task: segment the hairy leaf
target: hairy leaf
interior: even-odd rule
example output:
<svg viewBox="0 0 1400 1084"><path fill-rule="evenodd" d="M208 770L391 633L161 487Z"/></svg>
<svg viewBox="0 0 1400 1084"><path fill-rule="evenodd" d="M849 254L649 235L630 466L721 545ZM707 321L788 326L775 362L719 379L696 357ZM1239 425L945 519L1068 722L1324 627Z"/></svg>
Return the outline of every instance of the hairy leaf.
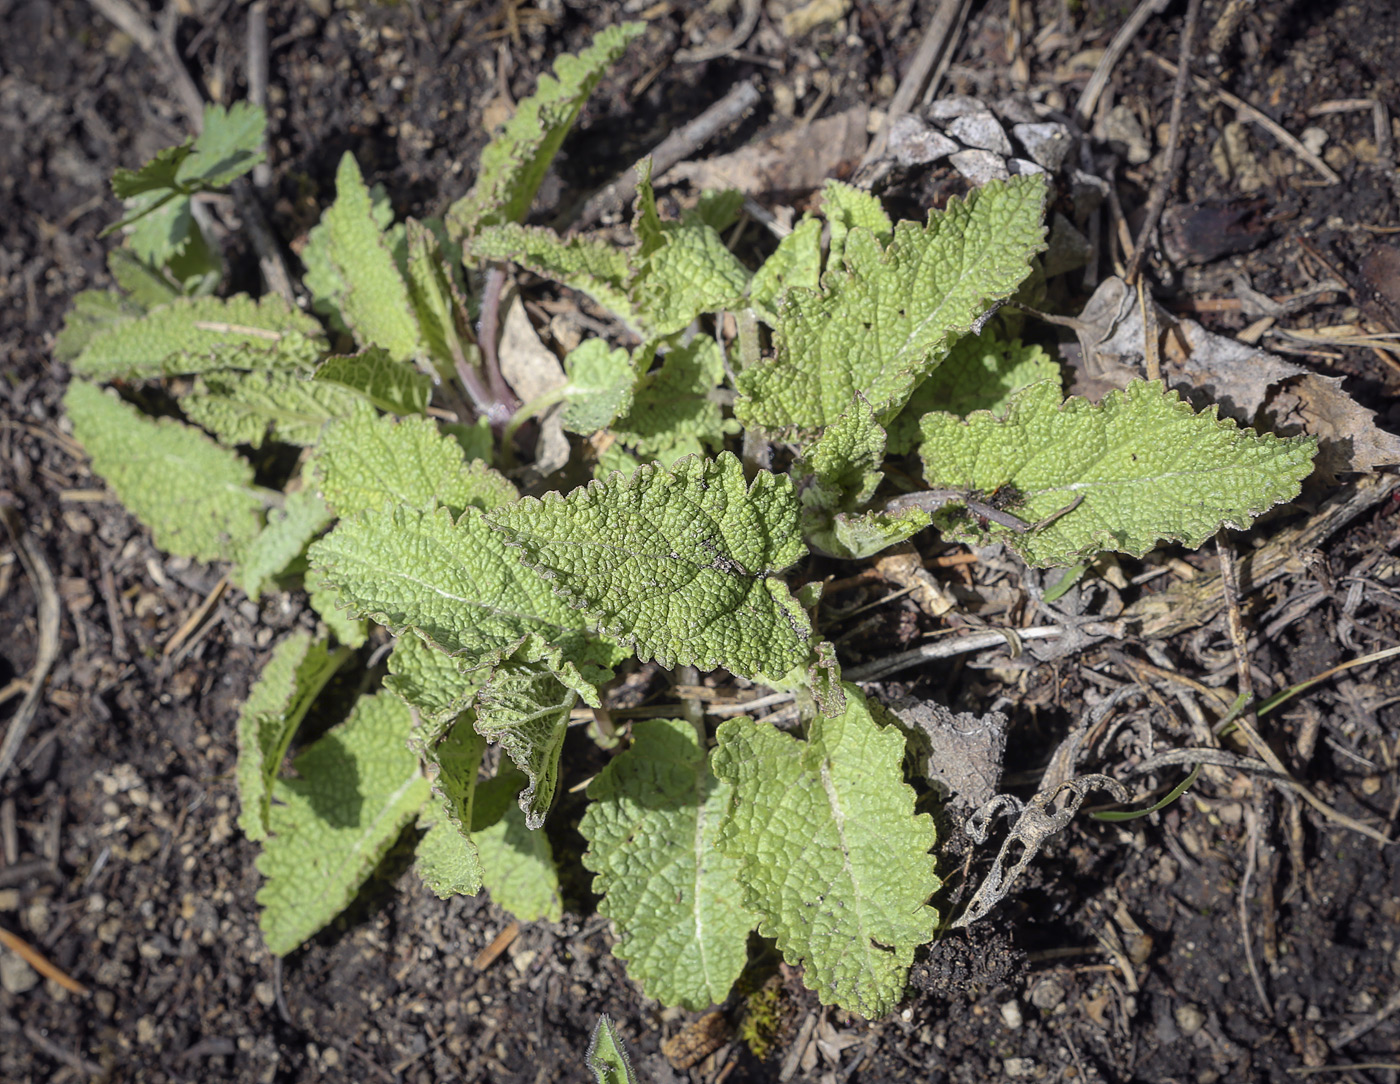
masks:
<svg viewBox="0 0 1400 1084"><path fill-rule="evenodd" d="M315 370L314 379L352 390L380 409L398 415L423 414L426 410L432 393L432 378L409 365L395 361L381 347L371 346L355 354L330 356Z"/></svg>
<svg viewBox="0 0 1400 1084"><path fill-rule="evenodd" d="M481 675L463 674L460 659L433 647L410 631L398 637L388 661L388 674L384 680L384 686L418 711L421 720L431 726L450 722L470 706L481 683Z"/></svg>
<svg viewBox="0 0 1400 1084"><path fill-rule="evenodd" d="M715 460L684 458L668 472L647 464L628 477L618 476L577 489L566 498L550 493L542 501L529 497L491 512L486 518L571 605L582 607L606 632L665 666L694 665L706 670L722 666L739 675L787 671L805 656L811 629L806 615L777 574L804 555L798 532L798 505L789 479L763 472L747 487L741 463L724 452Z"/></svg>
<svg viewBox="0 0 1400 1084"><path fill-rule="evenodd" d="M328 924L351 902L357 891L406 826L412 822L430 795L429 783L419 774L417 759L405 746L412 722L409 709L391 695L382 693L361 698L348 718L294 758L295 777L276 781L270 820L271 833L256 864L266 880L256 897L263 910L259 920L269 951L282 957Z"/></svg>
<svg viewBox="0 0 1400 1084"><path fill-rule="evenodd" d="M737 878L738 862L717 848L718 825L730 802L730 786L717 781L709 769L707 753L694 726L685 720L639 720L633 724L633 747L615 758L587 788L591 802L578 828L589 843L583 864L597 874L593 889L603 896L598 910L614 921L620 936L613 953L628 963L628 974L641 983L648 997L695 1011L724 1001L747 960L747 939L758 918L743 907Z"/></svg>
<svg viewBox="0 0 1400 1084"><path fill-rule="evenodd" d="M317 463L323 497L343 517L397 503L423 510L439 505L459 511L467 507L488 509L517 498L516 490L505 478L478 460L466 464L462 446L426 418L395 419L361 407L328 428L322 438Z"/></svg>
<svg viewBox="0 0 1400 1084"><path fill-rule="evenodd" d="M926 902L939 886L930 850L936 841L933 822L927 814L914 815L915 793L903 780L904 739L897 728L883 728L875 722L859 688L845 684L846 710L841 716L816 718L805 742L766 724L738 718L720 725L713 761L714 774L735 788L728 817L720 831L720 848L739 860L748 902L761 916L760 932L775 939L787 962L804 967L806 982L825 1004L837 1004L874 1020L892 1010L901 998L915 948L932 938L937 915Z"/></svg>
<svg viewBox="0 0 1400 1084"><path fill-rule="evenodd" d="M212 432L225 445L248 444L257 449L268 439L305 446L315 445L328 422L349 412L360 397L342 386L310 380L290 372L221 370L204 374L179 402L189 420Z"/></svg>
<svg viewBox="0 0 1400 1084"><path fill-rule="evenodd" d="M638 378L628 352L622 349L610 350L605 340L595 338L586 340L566 356L564 365L570 381L561 391L565 404L561 419L562 426L568 431L587 435L607 427L620 415L626 414L633 406L633 390Z"/></svg>
<svg viewBox="0 0 1400 1084"><path fill-rule="evenodd" d="M454 281L451 267L438 237L428 224L409 218L404 224L406 249L406 278L409 295L418 322L421 339L432 361L445 379L454 379L456 360L466 357L466 348L459 333L458 321L465 308ZM459 258L460 249L452 245Z"/></svg>
<svg viewBox="0 0 1400 1084"><path fill-rule="evenodd" d="M420 330L407 289L374 208L372 197L352 154L348 152L342 157L337 173L337 198L324 214L320 223L310 231L303 257L309 270L305 279L320 307L335 310L361 346L381 346L394 361L407 362L421 350Z"/></svg>
<svg viewBox="0 0 1400 1084"><path fill-rule="evenodd" d="M269 510L265 526L243 551L238 569L231 579L253 600L304 551L312 538L331 523L334 517L320 497L312 489L301 489L287 494L282 508Z"/></svg>
<svg viewBox="0 0 1400 1084"><path fill-rule="evenodd" d="M482 228L471 240L471 254L478 259L513 262L538 275L585 293L634 329L640 326L627 291L627 283L632 273L627 250L603 238L577 235L564 239L552 230L541 227L528 227L512 222Z"/></svg>
<svg viewBox="0 0 1400 1084"><path fill-rule="evenodd" d="M520 795L519 802L530 830L541 827L553 801L558 785L559 759L571 711L579 695L548 666L540 663L506 663L499 667L477 696L475 727L478 733L491 741L498 742L528 779L527 787Z"/></svg>
<svg viewBox="0 0 1400 1084"><path fill-rule="evenodd" d="M433 746L427 759L429 777L435 799L425 811L425 816L436 820L417 850L417 868L420 875L441 899L454 894L475 895L482 885L482 867L476 844L473 839L475 797L478 789L477 778L486 742L468 725L460 724L451 727L443 739Z"/></svg>
<svg viewBox="0 0 1400 1084"><path fill-rule="evenodd" d="M1294 498L1311 469L1317 441L1308 437L1284 438L1239 429L1232 420L1218 418L1215 408L1198 414L1158 382L1133 381L1126 390L1111 392L1098 406L1077 397L1062 402L1057 381L1047 381L1027 387L1009 402L1003 419L981 411L964 420L937 412L922 419L925 478L933 488L1014 495L1005 508L1030 525L1080 503L1043 527L1019 534L995 525L982 529L955 508L936 513L934 522L953 537L981 541L993 535L1035 566L1063 565L1088 554L1112 550L1140 556L1164 540L1197 547L1223 526L1247 530L1254 517L1276 504Z"/></svg>
<svg viewBox="0 0 1400 1084"><path fill-rule="evenodd" d="M145 310L171 303L179 296L179 292L158 269L143 262L127 248L116 248L108 253L107 266L118 286L130 296L130 300Z"/></svg>
<svg viewBox="0 0 1400 1084"><path fill-rule="evenodd" d="M114 291L84 290L74 297L72 306L65 315L63 327L55 338L53 353L57 360L69 363L79 356L94 338L142 315L144 310L138 303Z"/></svg>
<svg viewBox="0 0 1400 1084"><path fill-rule="evenodd" d="M150 419L125 402L90 383L75 380L65 394L65 407L74 427L74 436L90 456L92 470L110 485L126 508L151 530L156 545L169 553L204 560L237 559L261 529L263 497L253 485L253 469L246 461L215 443L196 429L168 418Z"/></svg>
<svg viewBox="0 0 1400 1084"><path fill-rule="evenodd" d="M684 330L698 315L737 305L748 286L750 274L741 262L726 248L718 232L704 221L662 222L657 213L651 182L651 160L647 159L638 164L637 207L634 228L640 245L634 258L636 270L628 291L642 326L650 336L663 337Z"/></svg>
<svg viewBox="0 0 1400 1084"><path fill-rule="evenodd" d="M502 132L483 150L474 187L450 208L446 220L454 237L470 237L482 227L523 220L554 157L590 94L611 65L621 56L630 42L645 32L645 23L631 22L614 25L597 34L590 45L577 56L564 54L553 63L554 75L542 74L535 94L521 101Z"/></svg>
<svg viewBox="0 0 1400 1084"><path fill-rule="evenodd" d="M635 450L639 456L656 460L669 467L680 456L719 451L726 436L739 430L736 421L724 419L720 406L709 394L724 381L723 359L717 343L709 337L698 336L686 345L669 349L659 369L643 376L635 388L631 410L612 426L619 443ZM655 352L655 345L637 349L635 368L648 367Z"/></svg>
<svg viewBox="0 0 1400 1084"><path fill-rule="evenodd" d="M870 231L881 246L889 246L894 227L879 198L866 191L835 180L827 180L823 190L822 215L830 225L828 265L839 268L844 257L846 238L852 229L861 228Z"/></svg>
<svg viewBox="0 0 1400 1084"><path fill-rule="evenodd" d="M325 585L322 574L318 569L308 568L304 576L304 586L308 595L308 602L312 609L321 619L337 642L353 648L358 648L366 642L368 634L367 621L352 617L337 605L337 593L334 588Z"/></svg>
<svg viewBox="0 0 1400 1084"><path fill-rule="evenodd" d="M753 275L749 289L749 298L759 315L771 326L776 325L777 319L774 309L780 297L795 286L816 292L819 288L822 265L821 237L823 230L822 220L808 216L797 224Z"/></svg>
<svg viewBox="0 0 1400 1084"><path fill-rule="evenodd" d="M1005 340L985 331L980 335L968 335L957 341L945 361L914 391L905 407L888 425L888 453L901 456L916 447L920 439L920 419L932 410L964 416L978 410L986 410L998 415L1003 414L1012 395L1021 388L1040 381L1060 379L1060 365L1039 345L1022 343L1019 339Z"/></svg>
<svg viewBox="0 0 1400 1084"><path fill-rule="evenodd" d="M631 1067L629 1058L614 1024L606 1015L601 1015L595 1027L586 1055L586 1063L595 1075L596 1084L638 1084L637 1078Z"/></svg>
<svg viewBox="0 0 1400 1084"><path fill-rule="evenodd" d="M316 320L292 308L274 294L255 301L244 294L228 298L182 298L94 334L71 364L74 372L88 377L138 379L227 368L296 368L313 362L321 332Z"/></svg>
<svg viewBox="0 0 1400 1084"><path fill-rule="evenodd" d="M348 649L331 650L327 641L314 641L309 633L297 631L278 643L242 708L237 728L238 746L237 777L240 805L238 824L250 840L261 841L268 835L272 788L293 735L318 694L349 656Z"/></svg>
<svg viewBox="0 0 1400 1084"><path fill-rule="evenodd" d="M526 815L512 798L526 781L524 774L506 767L496 777L481 785L484 806L489 800L488 794L494 789L502 812L488 825L479 824L476 835L483 871L483 881L494 902L524 922L545 920L555 922L562 918L562 904L558 876L549 839L542 830L529 830Z"/></svg>
<svg viewBox="0 0 1400 1084"><path fill-rule="evenodd" d="M899 223L887 248L866 227L853 228L846 238L842 264L827 267L820 292L791 289L780 304L775 332L775 356L738 373L741 396L734 409L743 423L776 430L819 428L836 421L859 391L882 419L900 409L915 385L943 359L955 337L968 331L989 306L1010 295L1029 272L1029 259L1043 247L1042 211L1046 192L1043 177L1029 176L989 184L930 216L927 224Z"/></svg>

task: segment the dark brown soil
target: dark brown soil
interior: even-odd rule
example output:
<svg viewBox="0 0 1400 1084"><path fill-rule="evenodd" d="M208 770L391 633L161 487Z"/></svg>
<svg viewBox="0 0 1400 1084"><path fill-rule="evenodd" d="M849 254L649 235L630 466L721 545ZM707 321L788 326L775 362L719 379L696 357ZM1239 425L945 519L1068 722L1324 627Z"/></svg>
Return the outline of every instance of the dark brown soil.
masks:
<svg viewBox="0 0 1400 1084"><path fill-rule="evenodd" d="M1165 813L1115 825L1078 817L988 920L922 954L903 1010L874 1023L826 1011L783 970L784 1026L764 1061L733 1043L691 1069L672 1069L659 1047L694 1019L642 999L615 959L580 870L566 869L566 920L528 927L484 972L472 960L511 920L485 898L438 902L395 854L346 918L278 967L256 929L254 850L236 830L233 727L241 699L280 631L305 620L300 597L224 595L193 645L167 656L164 645L216 585L221 571L165 557L88 472L59 415L67 372L50 358L51 339L76 291L107 284L100 229L118 214L106 178L186 134L159 68L81 0L0 0L0 499L13 503L52 568L63 605L61 653L15 769L0 784L0 922L91 991L80 997L34 977L0 948L0 1081L47 1081L585 1081L582 1053L600 1011L619 1022L642 1081L1212 1081L1293 1081L1295 1069L1328 1067L1327 1081L1396 1081L1400 1064L1400 876L1399 852L1331 822L1258 776L1214 769ZM348 148L404 215L435 213L467 188L500 77L518 100L550 59L625 15L619 4L273 3L269 5L275 196L267 206L273 227L293 248L327 200L336 159ZM1296 133L1320 125L1342 185L1329 187L1256 128L1249 133L1264 179L1246 191L1211 160L1233 110L1198 92L1186 99L1187 164L1170 202L1262 200L1261 244L1194 268L1157 267L1163 299L1229 298L1232 273L1275 298L1306 288L1312 272L1298 239L1335 264L1353 289L1307 311L1302 326L1395 320L1367 263L1400 227L1394 142L1377 141L1370 109L1313 115L1322 102L1376 97L1400 114L1400 11L1389 1L1257 0L1217 56L1205 42L1227 4L1203 3L1197 69ZM745 54L696 65L666 63L676 49L721 38L740 12L676 3L625 5L653 28L591 100L543 196L544 211L609 178L743 77L761 80L766 104L710 154L791 124L770 106L789 90L799 116L840 76L823 109L885 105L935 6L903 0L858 0L843 18L788 41L779 20L797 4L770 3ZM1396 560L1400 507L1392 498L1364 514L1272 591L1267 606L1320 591L1313 607L1255 649L1256 684L1263 694L1400 639ZM1341 673L1261 722L1266 737L1313 795L1344 814L1393 831L1399 797L1400 669L1373 666ZM1027 797L1059 739L1108 687L1132 679L1110 652L1144 657L1136 644L1017 670L931 665L899 687L968 709L1010 697L1012 789ZM1134 5L1020 0L1030 84L1073 104L1094 60ZM177 44L206 91L227 102L243 94L243 4L197 0L178 5ZM1007 0L973 8L945 89L995 98L1014 89ZM1169 113L1172 80L1145 51L1176 57L1183 3L1149 22L1115 73L1111 93L1155 130ZM39 644L36 590L8 547L0 551L0 689L30 672ZM1400 421L1396 354L1330 345L1296 359L1332 376L1392 423ZM1165 645L1170 664L1197 681L1233 676L1222 622ZM843 650L858 663L919 625L906 598ZM1147 196L1151 168L1108 163L1130 222ZM235 288L256 289L256 267L236 235L229 240ZM1171 746L1174 718L1162 698L1137 716ZM1251 322L1228 308L1198 317L1225 335ZM1086 767L1113 773L1132 753L1115 742ZM785 1061L816 1015L820 1039L784 1071ZM557 812L563 860L576 861L567 805ZM0 731L20 700L0 693ZM970 879L989 864L986 848L971 853ZM964 883L961 853L946 868L955 887Z"/></svg>

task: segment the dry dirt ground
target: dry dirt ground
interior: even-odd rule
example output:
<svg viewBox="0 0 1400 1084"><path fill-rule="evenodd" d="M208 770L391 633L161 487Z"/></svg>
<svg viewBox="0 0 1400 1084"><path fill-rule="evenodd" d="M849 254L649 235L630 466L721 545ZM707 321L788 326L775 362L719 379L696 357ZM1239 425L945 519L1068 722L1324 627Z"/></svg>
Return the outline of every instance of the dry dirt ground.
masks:
<svg viewBox="0 0 1400 1084"><path fill-rule="evenodd" d="M1343 670L1259 721L1263 736L1299 786L1279 785L1245 744L1161 814L1118 824L1077 817L990 918L922 953L903 1009L873 1023L824 1009L780 966L755 973L779 991L771 1047L762 1058L728 1036L741 1005L707 1021L720 1046L692 1067L674 1068L661 1046L696 1021L643 1000L616 960L578 861L577 802L552 817L568 902L563 922L526 926L489 967L474 962L511 920L485 898L438 902L394 854L349 915L277 967L256 929L254 850L235 829L233 721L273 638L307 618L301 597L222 595L175 651L170 642L216 587L221 570L165 558L89 473L58 408L68 375L49 350L72 294L107 282L99 230L118 213L106 179L186 134L161 68L82 0L0 0L0 499L51 576L60 607L58 654L14 768L0 783L0 924L87 990L74 994L0 948L0 1081L584 1081L583 1048L600 1011L617 1020L642 1081L1292 1081L1315 1069L1325 1081L1396 1081L1400 1058L1400 853L1335 819L1400 833L1400 669L1382 664ZM783 21L801 3L767 2L745 44L701 63L681 63L675 51L722 41L750 4L274 1L268 5L273 180L265 202L274 231L293 248L330 197L335 161L349 148L402 214L434 214L464 191L490 121L531 88L544 63L627 14L648 19L651 30L589 103L537 208L539 218L612 176L745 78L761 88L761 105L699 154L727 152L860 105L883 110L939 6L922 0L854 0L808 30ZM1186 94L1181 137L1188 152L1169 194L1168 218L1185 240L1148 266L1160 301L1229 336L1256 324L1234 283L1279 299L1336 273L1344 285L1276 318L1263 343L1345 387L1393 430L1400 424L1400 357L1392 348L1337 344L1338 328L1400 329L1396 135L1400 11L1390 0L1203 2L1195 70L1210 82ZM1118 689L1125 716L1090 734L1079 768L1116 774L1143 792L1132 768L1147 752L1190 742L1193 711L1216 718L1237 677L1220 608L1207 621L1158 641L1102 644L1058 661L932 663L878 689L982 709L996 700L1012 718L1008 787L1028 797L1065 733ZM1400 507L1387 477L1342 480L1232 543L1241 554L1309 521L1326 499L1368 494L1332 532L1299 542L1283 575L1244 599L1255 691L1263 696L1400 639ZM1133 4L1092 0L991 0L971 6L940 90L997 98L1012 91L1070 110ZM1130 233L1162 164L1172 85L1185 4L1169 3L1136 34L1090 119L1095 170L1110 179ZM179 0L170 12L178 55L213 99L243 95L247 5L229 0ZM40 648L42 586L8 534L0 534L0 732L18 710ZM1133 599L1216 571L1216 550L1102 568L1103 598ZM932 628L908 596L869 609L841 649L856 664ZM971 599L1000 599L982 618L1012 625L1027 611L1015 567L989 563L934 570ZM1314 147L1339 180L1333 185L1214 89L1223 87ZM948 824L949 907L986 871L992 850L969 847ZM228 238L233 287L256 290L256 265L236 232ZM567 751L581 778L602 755L578 732ZM871 575L840 603L878 602L893 589ZM1101 273L1121 257L1113 218L1103 217ZM889 194L914 212L939 174ZM1072 314L1089 293L1082 274L1055 301Z"/></svg>

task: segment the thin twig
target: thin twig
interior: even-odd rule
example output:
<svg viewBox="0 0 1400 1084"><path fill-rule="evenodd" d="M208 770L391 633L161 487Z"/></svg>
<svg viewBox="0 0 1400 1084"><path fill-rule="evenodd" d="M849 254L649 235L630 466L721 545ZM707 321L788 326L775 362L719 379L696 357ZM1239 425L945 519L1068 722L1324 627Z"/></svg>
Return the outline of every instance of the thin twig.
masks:
<svg viewBox="0 0 1400 1084"><path fill-rule="evenodd" d="M728 55L742 47L757 26L762 6L761 0L741 0L741 17L731 34L718 44L692 49L685 49L677 51L674 56L675 62L690 64L703 62Z"/></svg>
<svg viewBox="0 0 1400 1084"><path fill-rule="evenodd" d="M0 926L0 944L20 957L45 978L54 981L70 992L80 996L86 996L88 992L87 988L51 962L41 953L16 935Z"/></svg>
<svg viewBox="0 0 1400 1084"><path fill-rule="evenodd" d="M862 158L857 172L866 168L883 154L888 144L890 127L895 118L908 112L923 91L936 62L945 49L951 51L955 46L953 28L964 0L940 0L916 53L889 104L884 119Z"/></svg>
<svg viewBox="0 0 1400 1084"><path fill-rule="evenodd" d="M43 1034L36 1026L25 1026L24 1033L31 1043L47 1056L86 1076L103 1079L111 1075L102 1066L59 1045Z"/></svg>
<svg viewBox="0 0 1400 1084"><path fill-rule="evenodd" d="M1169 134L1164 156L1164 169L1154 184L1126 271L1125 280L1132 284L1137 280L1148 243L1164 209L1174 179L1184 163L1185 145L1180 141L1182 119L1190 69L1193 40L1200 10L1200 0L1189 0L1180 37L1179 56L1170 112Z"/></svg>
<svg viewBox="0 0 1400 1084"><path fill-rule="evenodd" d="M0 780L4 779L14 762L41 699L48 674L58 657L60 645L59 633L61 613L61 604L53 575L40 548L25 530L24 525L15 509L6 504L0 504L0 517L9 533L20 563L30 580L37 599L39 638L36 660L27 678L28 687L0 745Z"/></svg>
<svg viewBox="0 0 1400 1084"><path fill-rule="evenodd" d="M1252 806L1246 806L1245 813L1248 829L1245 870L1242 877L1238 899L1238 910L1246 962L1258 997L1268 1017L1272 1018L1275 1012L1266 992L1254 957L1249 928L1248 905L1250 885L1256 866L1258 840L1260 832L1259 817Z"/></svg>
<svg viewBox="0 0 1400 1084"><path fill-rule="evenodd" d="M1153 16L1166 10L1170 0L1143 0L1113 38L1083 91L1075 110L1075 116L1081 127L1087 129L1091 121L1095 108L1117 64L1148 20Z"/></svg>

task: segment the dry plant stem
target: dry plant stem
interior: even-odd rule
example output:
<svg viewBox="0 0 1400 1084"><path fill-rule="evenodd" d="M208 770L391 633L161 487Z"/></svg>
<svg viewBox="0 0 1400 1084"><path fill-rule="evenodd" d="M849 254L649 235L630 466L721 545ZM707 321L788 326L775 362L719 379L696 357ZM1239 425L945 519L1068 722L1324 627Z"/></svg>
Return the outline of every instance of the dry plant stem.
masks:
<svg viewBox="0 0 1400 1084"><path fill-rule="evenodd" d="M1171 0L1143 0L1115 35L1085 87L1075 108L1074 115L1080 126L1087 131L1099 99L1106 87L1114 69L1133 41L1151 17L1166 10Z"/></svg>
<svg viewBox="0 0 1400 1084"><path fill-rule="evenodd" d="M955 45L953 29L965 0L940 0L912 61L887 107L885 118L862 158L858 170L863 170L881 156L887 147L890 127L895 118L909 111L922 92L937 61L946 48L951 53Z"/></svg>
<svg viewBox="0 0 1400 1084"><path fill-rule="evenodd" d="M729 36L723 41L713 46L680 50L673 56L676 62L690 64L716 59L727 55L742 47L757 26L762 6L761 0L742 0L740 20Z"/></svg>
<svg viewBox="0 0 1400 1084"><path fill-rule="evenodd" d="M228 585L228 576L223 576L205 598L173 635L162 650L162 656L169 659L204 621L222 597Z"/></svg>
<svg viewBox="0 0 1400 1084"><path fill-rule="evenodd" d="M54 578L41 549L26 531L18 513L8 505L0 504L0 518L4 523L22 567L29 578L38 602L38 648L35 663L26 679L28 687L0 745L0 782L4 779L13 765L42 697L46 678L58 658L60 646L59 633L61 605Z"/></svg>
<svg viewBox="0 0 1400 1084"><path fill-rule="evenodd" d="M1209 92L1234 109L1240 117L1262 127L1326 179L1329 184L1340 184L1342 179L1321 158L1311 152L1295 137L1266 114L1242 99L1215 85L1209 80L1200 76L1193 76L1194 81L1198 88ZM1177 74L1177 65L1147 49L1144 54L1170 74Z"/></svg>
<svg viewBox="0 0 1400 1084"><path fill-rule="evenodd" d="M102 1066L63 1047L43 1034L41 1030L33 1026L25 1026L24 1033L32 1044L46 1055L80 1074L98 1080L107 1080L110 1076L109 1071Z"/></svg>
<svg viewBox="0 0 1400 1084"><path fill-rule="evenodd" d="M1238 691L1252 704L1254 700L1254 690L1248 650L1248 636L1244 628L1239 601L1239 585L1234 560L1228 543L1222 532L1216 536L1216 542L1227 617L1227 627L1235 660L1238 679ZM1247 709L1246 716L1252 721L1255 717L1253 707Z"/></svg>
<svg viewBox="0 0 1400 1084"><path fill-rule="evenodd" d="M924 90L921 100L925 107L934 101L956 54L956 47L961 38L972 5L971 0L962 0L958 7L954 24L948 36L949 44L943 51L936 67Z"/></svg>
<svg viewBox="0 0 1400 1084"><path fill-rule="evenodd" d="M1400 1009L1400 990L1390 996L1379 1010L1369 1017L1340 1031L1330 1042L1330 1046L1335 1050L1341 1049L1374 1029Z"/></svg>
<svg viewBox="0 0 1400 1084"><path fill-rule="evenodd" d="M1246 963L1257 995L1268 1017L1272 1018L1274 1014L1273 1007L1268 997L1254 957L1249 929L1248 906L1251 881L1256 868L1260 826L1259 818L1253 806L1246 806L1245 814L1248 831L1245 868L1241 882L1238 900L1239 919Z"/></svg>
<svg viewBox="0 0 1400 1084"><path fill-rule="evenodd" d="M760 93L752 81L746 81L736 86L697 117L669 135L649 151L647 156L652 160L653 178L658 181L676 164L690 157L706 143L737 122L760 101ZM635 168L630 168L584 203L570 229L588 228L606 216L620 211L632 197L637 178Z"/></svg>
<svg viewBox="0 0 1400 1084"><path fill-rule="evenodd" d="M80 996L86 996L88 992L87 988L53 964L36 949L20 938L7 930L0 928L0 944L20 957L47 979L51 979L70 992Z"/></svg>
<svg viewBox="0 0 1400 1084"><path fill-rule="evenodd" d="M483 385L480 372L459 358L456 363L458 374L474 408L488 420L494 432L500 435L521 405L518 399L506 383L501 373L498 350L500 309L506 274L500 264L492 264L487 270L481 304L481 314L477 330L477 337L486 379Z"/></svg>
<svg viewBox="0 0 1400 1084"><path fill-rule="evenodd" d="M1178 63L1170 113L1168 141L1164 153L1165 168L1154 184L1124 279L1131 284L1137 281L1147 246L1161 216L1174 179L1184 163L1185 147L1180 141L1182 117L1187 89L1194 35L1200 12L1200 0L1189 0L1181 32Z"/></svg>

